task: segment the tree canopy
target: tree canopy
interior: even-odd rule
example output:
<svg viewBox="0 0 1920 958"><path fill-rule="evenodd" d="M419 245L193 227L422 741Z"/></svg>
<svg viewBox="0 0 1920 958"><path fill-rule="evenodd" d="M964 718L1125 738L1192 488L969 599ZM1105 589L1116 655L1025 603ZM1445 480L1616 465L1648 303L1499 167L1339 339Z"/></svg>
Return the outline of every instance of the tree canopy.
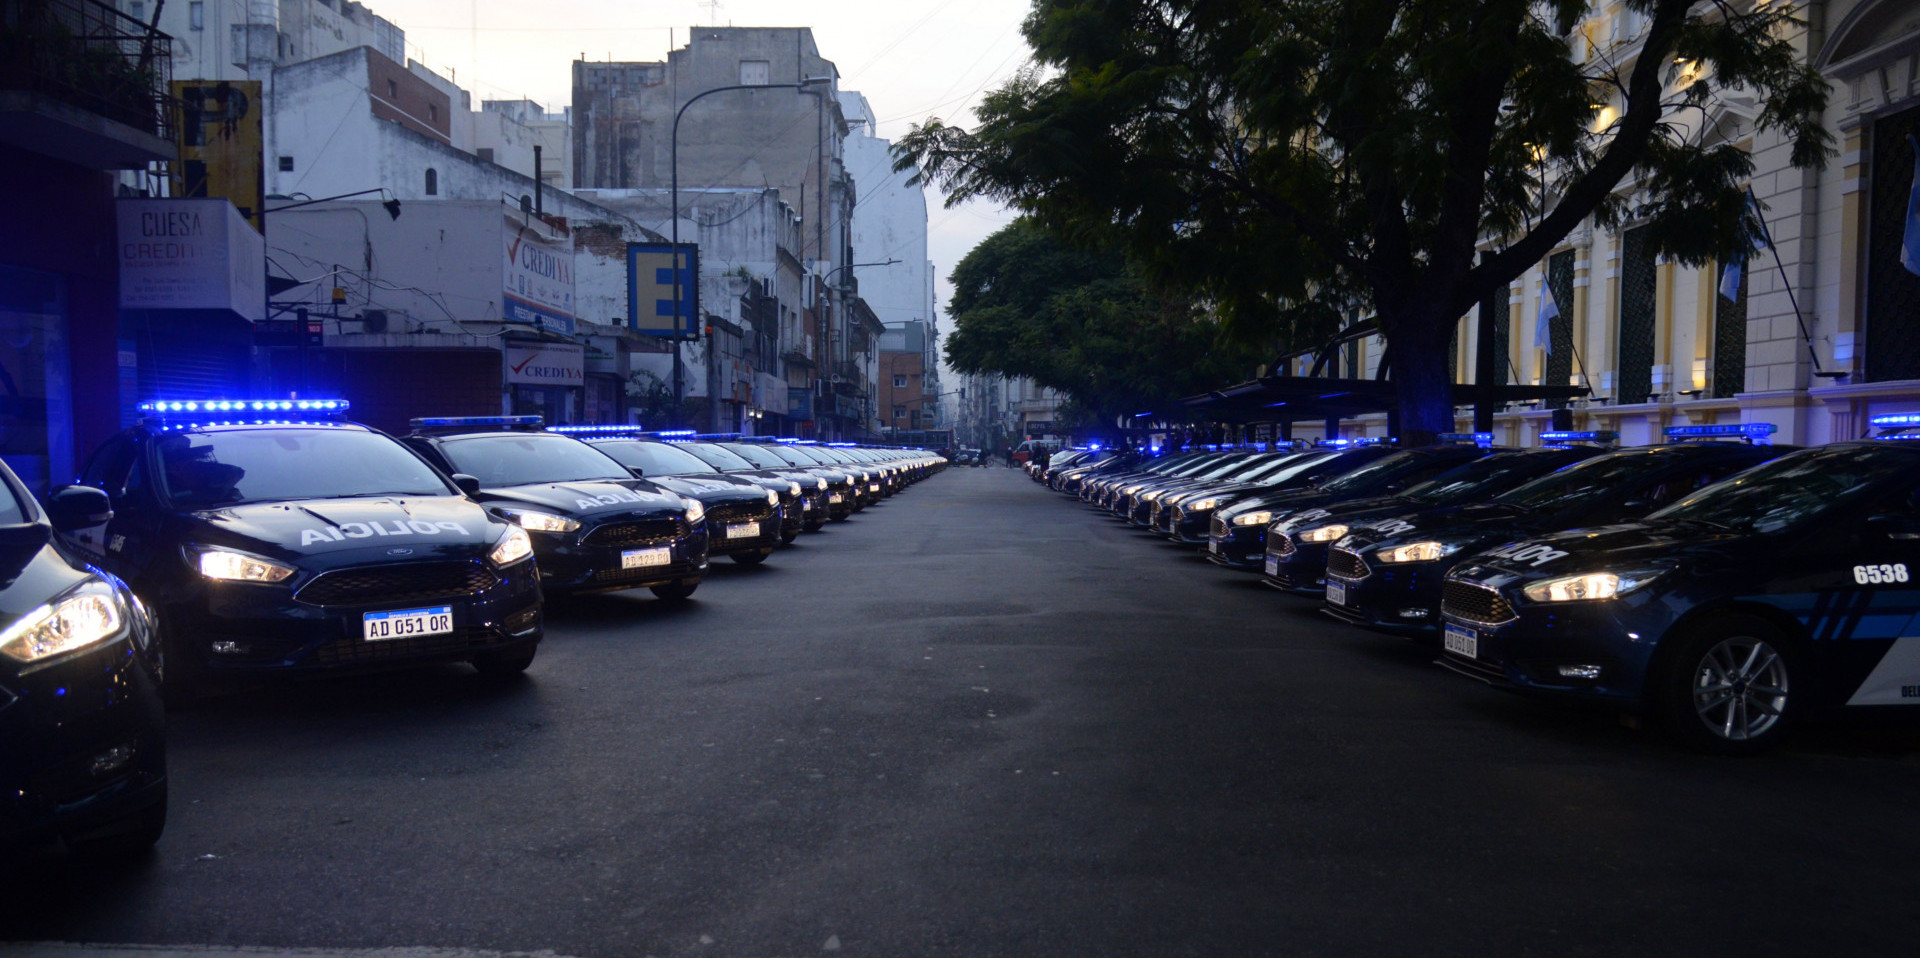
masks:
<svg viewBox="0 0 1920 958"><path fill-rule="evenodd" d="M1182 295L1154 292L1116 248L1082 248L1065 243L1024 217L989 236L957 264L951 276L955 289L948 308L955 325L945 340L946 363L957 371L1024 377L1069 395L1080 409L1104 423L1245 376L1262 358L1258 350L1221 341L1219 323Z"/></svg>
<svg viewBox="0 0 1920 958"><path fill-rule="evenodd" d="M1519 277L1583 223L1645 218L1656 250L1694 266L1747 248L1755 229L1742 190L1754 164L1743 148L1706 135L1711 117L1730 103L1764 134L1789 140L1795 165L1818 165L1832 150L1820 121L1826 86L1795 54L1791 4L1727 0L1625 0L1632 37L1595 36L1584 0L1037 0L1023 28L1036 64L986 97L973 131L929 119L900 140L897 168L917 167L955 203L978 197L1007 202L1059 234L1121 243L1154 279L1191 288L1240 331L1304 347L1329 333L1346 310L1371 312L1388 343L1388 366L1400 388L1402 427L1417 435L1452 429L1446 349L1456 321L1475 304Z"/></svg>

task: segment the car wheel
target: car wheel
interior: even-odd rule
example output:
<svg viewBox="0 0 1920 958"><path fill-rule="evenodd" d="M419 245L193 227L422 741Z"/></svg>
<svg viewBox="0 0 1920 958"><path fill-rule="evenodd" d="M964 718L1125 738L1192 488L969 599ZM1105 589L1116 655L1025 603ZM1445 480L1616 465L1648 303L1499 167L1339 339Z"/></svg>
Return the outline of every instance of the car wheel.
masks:
<svg viewBox="0 0 1920 958"><path fill-rule="evenodd" d="M497 652L475 657L470 662L482 677L494 679L505 679L523 674L531 665L537 655L537 648L519 652Z"/></svg>
<svg viewBox="0 0 1920 958"><path fill-rule="evenodd" d="M733 562L745 566L756 566L768 559L769 553L755 551L757 552L737 553L730 556Z"/></svg>
<svg viewBox="0 0 1920 958"><path fill-rule="evenodd" d="M66 844L71 854L78 858L100 861L133 859L148 854L164 832L167 816L167 803L164 791L158 802L140 810L126 820L98 831L66 838Z"/></svg>
<svg viewBox="0 0 1920 958"><path fill-rule="evenodd" d="M1670 657L1658 682L1656 704L1666 727L1681 741L1692 748L1718 754L1738 755L1753 754L1771 748L1788 732L1799 709L1793 680L1800 674L1796 653L1784 635L1769 622L1753 616L1726 616L1707 624L1688 635Z"/></svg>
<svg viewBox="0 0 1920 958"><path fill-rule="evenodd" d="M668 585L654 586L649 588L658 599L674 601L684 600L691 597L699 583L676 582Z"/></svg>

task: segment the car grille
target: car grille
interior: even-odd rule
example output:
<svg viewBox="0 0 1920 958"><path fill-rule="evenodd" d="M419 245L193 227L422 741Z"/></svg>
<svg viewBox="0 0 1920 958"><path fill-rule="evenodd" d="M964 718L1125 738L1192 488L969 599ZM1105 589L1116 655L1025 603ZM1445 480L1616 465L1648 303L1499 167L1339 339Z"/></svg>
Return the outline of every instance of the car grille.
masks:
<svg viewBox="0 0 1920 958"><path fill-rule="evenodd" d="M1267 552L1270 554L1283 557L1291 554L1296 551L1294 543L1290 535L1283 533L1276 533L1269 536Z"/></svg>
<svg viewBox="0 0 1920 958"><path fill-rule="evenodd" d="M1370 575L1370 569L1360 554L1341 548L1331 548L1328 553L1327 564L1327 573L1349 579L1360 579Z"/></svg>
<svg viewBox="0 0 1920 958"><path fill-rule="evenodd" d="M1472 622L1489 625L1501 625L1518 617L1515 611L1500 593L1487 587L1450 579L1444 582L1442 608L1443 613Z"/></svg>
<svg viewBox="0 0 1920 958"><path fill-rule="evenodd" d="M1228 526L1226 520L1218 514L1211 519L1210 528L1213 535L1225 537L1228 532Z"/></svg>
<svg viewBox="0 0 1920 958"><path fill-rule="evenodd" d="M301 589L295 597L300 601L319 606L413 601L469 595L490 589L501 581L492 570L476 562L413 563L332 571L321 574Z"/></svg>
<svg viewBox="0 0 1920 958"><path fill-rule="evenodd" d="M710 524L716 522L741 522L762 520L770 515L769 509L762 504L746 503L720 505L707 510L706 515Z"/></svg>
<svg viewBox="0 0 1920 958"><path fill-rule="evenodd" d="M608 523L591 530L582 541L585 546L620 546L680 538L686 534L685 520L677 518L662 518L650 520Z"/></svg>
<svg viewBox="0 0 1920 958"><path fill-rule="evenodd" d="M334 665L347 665L415 658L456 657L463 653L481 651L505 641L503 634L487 627L465 627L450 633L397 640L375 641L353 638L332 642L316 648L305 660L307 664L323 666Z"/></svg>

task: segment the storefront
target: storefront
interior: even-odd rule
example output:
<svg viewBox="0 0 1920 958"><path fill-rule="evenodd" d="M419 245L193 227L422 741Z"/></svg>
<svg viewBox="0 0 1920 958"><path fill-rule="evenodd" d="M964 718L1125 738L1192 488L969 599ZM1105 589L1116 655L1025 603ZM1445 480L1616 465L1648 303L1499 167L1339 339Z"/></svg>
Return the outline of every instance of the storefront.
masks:
<svg viewBox="0 0 1920 958"><path fill-rule="evenodd" d="M504 379L509 391L509 410L513 415L541 415L549 424L585 422L586 406L585 348L577 343L531 339L507 339L503 344Z"/></svg>

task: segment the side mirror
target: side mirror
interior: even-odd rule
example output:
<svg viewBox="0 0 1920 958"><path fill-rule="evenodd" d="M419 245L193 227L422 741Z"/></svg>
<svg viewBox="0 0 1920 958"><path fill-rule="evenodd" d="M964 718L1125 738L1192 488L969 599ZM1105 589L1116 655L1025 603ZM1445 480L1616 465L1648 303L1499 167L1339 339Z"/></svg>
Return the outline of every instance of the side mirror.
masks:
<svg viewBox="0 0 1920 958"><path fill-rule="evenodd" d="M113 516L110 499L104 491L89 486L69 485L53 491L44 504L51 524L56 531L67 532L107 523Z"/></svg>
<svg viewBox="0 0 1920 958"><path fill-rule="evenodd" d="M480 481L472 475L460 473L455 473L450 476L456 486L465 494L469 496L477 496L481 490Z"/></svg>
<svg viewBox="0 0 1920 958"><path fill-rule="evenodd" d="M1920 540L1920 518L1908 515L1892 514L1882 514L1868 518L1867 523L1869 528L1889 539L1898 540Z"/></svg>

